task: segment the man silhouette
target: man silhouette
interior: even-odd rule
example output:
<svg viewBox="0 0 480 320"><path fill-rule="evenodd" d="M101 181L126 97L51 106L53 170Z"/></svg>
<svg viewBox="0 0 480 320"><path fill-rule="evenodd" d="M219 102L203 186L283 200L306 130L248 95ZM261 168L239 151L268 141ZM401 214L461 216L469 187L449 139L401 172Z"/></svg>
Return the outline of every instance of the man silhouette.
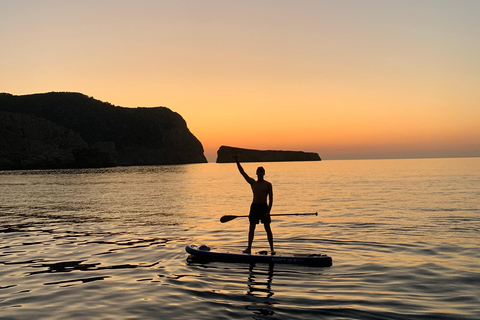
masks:
<svg viewBox="0 0 480 320"><path fill-rule="evenodd" d="M264 226L270 246L271 254L275 254L273 243L273 236L270 225L271 221L270 213L273 203L273 193L272 184L264 179L265 171L264 167L258 167L256 172L257 176L257 181L247 175L240 163L237 156L234 157L239 171L245 179L251 186L253 194L253 200L250 208L249 219L250 224L248 236L248 247L242 252L247 253L251 253L252 242L253 242L256 225L261 221L264 225ZM267 202L267 197L268 199L268 205Z"/></svg>

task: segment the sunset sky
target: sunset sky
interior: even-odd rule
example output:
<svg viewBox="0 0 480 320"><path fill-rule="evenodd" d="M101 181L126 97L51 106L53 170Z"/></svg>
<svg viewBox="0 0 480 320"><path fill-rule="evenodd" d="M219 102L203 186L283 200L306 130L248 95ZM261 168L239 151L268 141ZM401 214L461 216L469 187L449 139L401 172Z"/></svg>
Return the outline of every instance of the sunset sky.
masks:
<svg viewBox="0 0 480 320"><path fill-rule="evenodd" d="M182 115L191 131L202 142L208 161L215 161L218 148L223 145L260 149L300 150L317 152L325 160L338 159L480 156L480 0L400 0L290 1L274 0L208 1L42 0L0 0L0 91L18 95L56 91L80 92L115 105L129 107L165 106Z"/></svg>

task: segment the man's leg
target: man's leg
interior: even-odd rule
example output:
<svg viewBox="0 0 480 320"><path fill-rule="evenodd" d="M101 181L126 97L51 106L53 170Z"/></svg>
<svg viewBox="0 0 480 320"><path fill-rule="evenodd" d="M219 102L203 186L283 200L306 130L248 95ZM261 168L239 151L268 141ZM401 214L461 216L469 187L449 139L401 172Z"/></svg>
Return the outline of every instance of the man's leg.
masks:
<svg viewBox="0 0 480 320"><path fill-rule="evenodd" d="M273 235L271 230L270 223L265 223L264 226L267 236L268 242L269 242L272 254L274 254L275 253L273 243Z"/></svg>
<svg viewBox="0 0 480 320"><path fill-rule="evenodd" d="M250 253L254 237L254 233L256 226L256 224L251 222L250 224L248 236L248 245L247 249L244 250L244 253Z"/></svg>

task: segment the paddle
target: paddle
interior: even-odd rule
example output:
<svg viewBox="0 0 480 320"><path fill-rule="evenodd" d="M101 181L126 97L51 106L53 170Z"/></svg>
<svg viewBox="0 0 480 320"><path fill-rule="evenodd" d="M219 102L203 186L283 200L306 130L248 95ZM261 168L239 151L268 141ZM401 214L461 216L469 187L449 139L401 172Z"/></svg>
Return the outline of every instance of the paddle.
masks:
<svg viewBox="0 0 480 320"><path fill-rule="evenodd" d="M248 217L248 215L225 215L220 218L220 222L223 223L228 222L236 218L241 217ZM313 215L317 216L319 214L316 212L312 213L299 213L281 214L271 214L271 216L281 216L298 215Z"/></svg>

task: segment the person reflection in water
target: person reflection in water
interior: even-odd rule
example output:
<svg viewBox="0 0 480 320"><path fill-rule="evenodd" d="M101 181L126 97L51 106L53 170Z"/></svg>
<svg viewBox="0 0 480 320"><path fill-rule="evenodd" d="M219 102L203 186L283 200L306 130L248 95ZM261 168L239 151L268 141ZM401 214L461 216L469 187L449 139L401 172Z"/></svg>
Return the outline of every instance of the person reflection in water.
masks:
<svg viewBox="0 0 480 320"><path fill-rule="evenodd" d="M252 243L254 238L254 234L256 226L260 221L264 224L264 226L270 246L271 254L275 254L273 242L273 236L270 225L271 221L270 213L273 203L273 193L272 184L264 179L265 171L264 167L258 167L256 172L257 176L257 181L247 175L240 163L237 155L234 158L240 173L251 186L253 193L253 200L250 208L249 219L250 223L248 237L248 247L242 252L247 253L251 253ZM267 197L268 199L268 205L267 202Z"/></svg>

